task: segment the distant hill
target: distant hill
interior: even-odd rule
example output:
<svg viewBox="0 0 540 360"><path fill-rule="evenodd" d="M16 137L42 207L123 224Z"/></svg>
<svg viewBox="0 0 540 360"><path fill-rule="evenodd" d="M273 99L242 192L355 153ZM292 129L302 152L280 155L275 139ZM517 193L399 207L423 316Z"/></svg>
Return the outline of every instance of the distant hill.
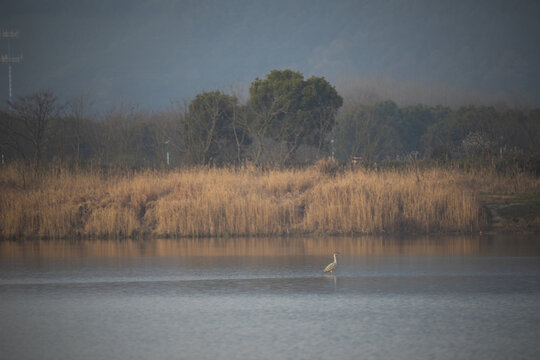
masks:
<svg viewBox="0 0 540 360"><path fill-rule="evenodd" d="M290 68L309 75L324 76L339 87L345 97L353 98L367 86L384 97L402 98L405 102L453 103L459 102L506 99L540 107L540 2L489 0L472 1L339 1L299 0L295 1L231 0L194 1L148 0L39 1L9 0L3 2L0 14L0 28L16 28L21 30L20 38L13 42L13 52L24 54L24 63L13 66L14 92L23 95L43 88L52 89L62 98L84 93L93 99L98 109L108 108L119 103L131 103L152 109L167 107L171 99L190 99L200 91L220 89L228 92L232 86L245 93L250 82L274 69ZM0 67L0 99L7 99L7 66ZM1 40L1 53L7 53L6 40Z"/></svg>

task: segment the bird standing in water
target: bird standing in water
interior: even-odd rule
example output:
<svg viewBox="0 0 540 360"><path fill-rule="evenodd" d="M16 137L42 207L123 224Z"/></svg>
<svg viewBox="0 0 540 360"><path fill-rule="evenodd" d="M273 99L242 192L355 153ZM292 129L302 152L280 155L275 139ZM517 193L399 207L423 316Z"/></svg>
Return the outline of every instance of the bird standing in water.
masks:
<svg viewBox="0 0 540 360"><path fill-rule="evenodd" d="M323 271L324 273L329 272L333 274L333 272L337 264L337 260L336 255L340 254L337 252L335 252L333 253L334 261L327 266Z"/></svg>

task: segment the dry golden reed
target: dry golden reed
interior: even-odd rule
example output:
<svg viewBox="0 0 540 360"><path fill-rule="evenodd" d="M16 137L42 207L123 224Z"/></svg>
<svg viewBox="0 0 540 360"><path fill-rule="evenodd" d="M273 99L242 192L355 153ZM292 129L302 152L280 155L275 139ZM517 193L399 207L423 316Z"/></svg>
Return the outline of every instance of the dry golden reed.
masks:
<svg viewBox="0 0 540 360"><path fill-rule="evenodd" d="M135 172L118 171L111 174L87 170L74 171L61 168L37 175L17 165L0 167L0 237L5 238L134 237L145 235L185 237L275 235L308 233L351 234L462 232L474 232L486 223L478 197L481 192L540 192L540 180L525 174L504 176L488 171L473 174L457 170L432 169L422 170L390 170L368 171L361 169L329 174L315 167L303 169L271 170L265 171L249 166L239 169L196 168L167 171L144 170Z"/></svg>

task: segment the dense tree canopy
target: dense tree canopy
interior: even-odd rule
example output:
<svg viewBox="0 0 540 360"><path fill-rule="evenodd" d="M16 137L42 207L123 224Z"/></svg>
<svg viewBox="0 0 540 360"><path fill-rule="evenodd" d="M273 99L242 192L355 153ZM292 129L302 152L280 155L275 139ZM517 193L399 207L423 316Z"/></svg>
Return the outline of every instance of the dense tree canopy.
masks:
<svg viewBox="0 0 540 360"><path fill-rule="evenodd" d="M184 143L188 159L193 163L204 164L211 163L220 164L233 161L239 156L239 150L247 141L247 135L240 121L241 115L236 97L220 92L219 91L199 93L190 104L187 111L181 118L181 126L180 133Z"/></svg>
<svg viewBox="0 0 540 360"><path fill-rule="evenodd" d="M303 144L317 147L318 151L324 149L327 144L327 136L334 126L338 108L342 105L343 101L335 89L323 77L312 77L305 81L301 73L288 70L273 70L263 79L256 78L249 90L250 95L249 104L253 115L249 118L252 131L258 137L268 136L280 144L285 143L287 150L282 158L283 162L294 161L296 150Z"/></svg>
<svg viewBox="0 0 540 360"><path fill-rule="evenodd" d="M515 109L499 109L487 106L466 106L455 109L446 107L418 105L399 107L391 101L385 101L370 105L359 105L350 109L339 116L335 133L338 157L343 161L347 161L354 157L359 157L366 163L385 160L396 160L410 158L425 158L439 160L462 159L490 159L507 157L516 155L528 157L540 153L540 119L538 110L526 111Z"/></svg>

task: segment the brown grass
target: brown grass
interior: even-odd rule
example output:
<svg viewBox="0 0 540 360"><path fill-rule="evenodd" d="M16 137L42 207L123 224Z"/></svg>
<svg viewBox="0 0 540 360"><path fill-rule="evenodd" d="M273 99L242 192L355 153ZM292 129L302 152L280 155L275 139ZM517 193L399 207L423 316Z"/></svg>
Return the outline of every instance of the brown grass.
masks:
<svg viewBox="0 0 540 360"><path fill-rule="evenodd" d="M111 174L87 170L72 171L62 168L35 175L28 169L15 165L0 168L0 238L36 237L44 238L97 237L135 237L143 235L186 237L272 235L311 233L352 234L463 232L475 232L487 222L477 196L482 192L540 192L540 181L525 174L502 176L490 171L471 173L455 170L430 169L417 171L382 170L378 171L354 170L329 174L316 166L300 170L275 170L265 171L249 166L239 169L196 168L170 171L145 170L134 172L118 171Z"/></svg>

